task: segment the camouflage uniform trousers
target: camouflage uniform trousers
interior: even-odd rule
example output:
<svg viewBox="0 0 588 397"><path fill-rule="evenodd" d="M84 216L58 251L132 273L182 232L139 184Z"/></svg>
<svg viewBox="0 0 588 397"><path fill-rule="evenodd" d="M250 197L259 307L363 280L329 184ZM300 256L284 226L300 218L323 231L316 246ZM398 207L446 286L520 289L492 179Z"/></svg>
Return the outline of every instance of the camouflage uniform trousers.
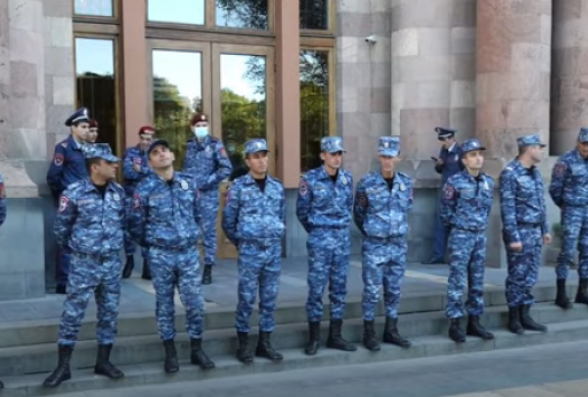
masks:
<svg viewBox="0 0 588 397"><path fill-rule="evenodd" d="M130 235L127 230L125 230L124 239L124 250L126 256L134 255L136 248L136 244ZM125 211L128 213L131 207L132 196L125 198ZM147 250L145 248L141 248L141 253L143 258L146 258L147 254Z"/></svg>
<svg viewBox="0 0 588 397"><path fill-rule="evenodd" d="M204 265L214 265L215 263L217 246L216 239L216 223L219 206L219 194L218 189L211 189L211 190L200 192L199 205L201 218L200 227L201 227L202 243L204 250Z"/></svg>
<svg viewBox="0 0 588 397"><path fill-rule="evenodd" d="M578 273L580 279L588 279L588 208L584 207L564 207L561 214L562 228L562 248L557 260L556 273L557 279L567 279L569 266L574 262L576 247L579 251L579 260Z"/></svg>
<svg viewBox="0 0 588 397"><path fill-rule="evenodd" d="M94 294L97 307L97 323L96 328L97 340L99 344L113 344L117 331L117 324L121 287L120 282L122 262L119 256L115 255L111 258L99 258L93 255L79 254L74 252L70 254L71 268L67 288L67 296L64 302L64 309L59 327L58 340L58 345L71 346L75 345L90 297Z"/></svg>
<svg viewBox="0 0 588 397"><path fill-rule="evenodd" d="M532 305L535 301L531 291L537 280L541 261L542 240L542 235L540 226L523 225L519 224L518 229L522 244L522 250L518 252L514 252L507 248L507 252L508 274L505 283L506 290L505 291L507 303L509 307L516 307L522 305Z"/></svg>
<svg viewBox="0 0 588 397"><path fill-rule="evenodd" d="M478 232L462 230L453 228L450 233L448 243L449 261L450 271L448 279L446 314L447 318L461 318L464 314L464 307L462 299L467 280L468 290L468 298L465 305L468 315L478 316L482 315L484 311L484 280L486 253L486 245L487 241L485 232Z"/></svg>
<svg viewBox="0 0 588 397"><path fill-rule="evenodd" d="M350 237L348 228L316 228L310 231L307 244L309 267L307 282L309 289L306 306L308 321L313 322L322 321L323 307L322 298L328 281L329 284L330 320L338 320L343 318L345 307L346 285L350 259Z"/></svg>
<svg viewBox="0 0 588 397"><path fill-rule="evenodd" d="M281 269L281 253L282 249L280 240L274 241L270 244L261 245L260 242L253 241L239 242L238 270L239 274L238 293L238 302L236 310L236 320L235 325L237 332L249 333L250 329L249 322L259 287L259 328L261 332L272 332L275 326L274 315L279 287L279 280Z"/></svg>
<svg viewBox="0 0 588 397"><path fill-rule="evenodd" d="M362 300L363 319L367 321L374 320L376 306L378 302L382 285L384 286L384 297L386 317L394 319L398 317L398 307L400 299L400 288L406 266L407 242L406 237L398 237L385 239L371 238L364 238L362 245L362 277L364 285Z"/></svg>
<svg viewBox="0 0 588 397"><path fill-rule="evenodd" d="M177 249L173 248L150 246L148 252L148 262L156 295L156 317L159 336L164 341L175 338L176 334L174 323L175 310L174 305L175 288L178 288L180 299L186 311L186 329L189 337L198 339L202 337L204 306L201 291L201 274L199 270L198 252L195 246Z"/></svg>

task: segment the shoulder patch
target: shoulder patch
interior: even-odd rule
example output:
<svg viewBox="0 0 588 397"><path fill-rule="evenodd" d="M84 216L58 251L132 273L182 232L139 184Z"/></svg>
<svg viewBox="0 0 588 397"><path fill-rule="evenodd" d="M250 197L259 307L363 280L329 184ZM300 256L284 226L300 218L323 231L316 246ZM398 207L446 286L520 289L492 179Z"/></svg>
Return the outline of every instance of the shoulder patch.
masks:
<svg viewBox="0 0 588 397"><path fill-rule="evenodd" d="M553 169L553 175L556 177L563 177L567 168L566 164L562 161L558 161L555 165Z"/></svg>
<svg viewBox="0 0 588 397"><path fill-rule="evenodd" d="M63 165L64 159L64 155L61 153L55 153L53 162L54 162L55 165L58 166L58 167Z"/></svg>
<svg viewBox="0 0 588 397"><path fill-rule="evenodd" d="M2 199L6 198L5 186L3 182L0 182L0 199Z"/></svg>
<svg viewBox="0 0 588 397"><path fill-rule="evenodd" d="M306 180L302 179L301 180L299 186L299 195L303 197L307 194L308 190L308 188Z"/></svg>
<svg viewBox="0 0 588 397"><path fill-rule="evenodd" d="M363 208L367 206L367 197L365 193L363 192L362 192L357 195L357 200L358 206L363 207Z"/></svg>
<svg viewBox="0 0 588 397"><path fill-rule="evenodd" d="M136 193L133 194L132 203L132 209L138 209L141 205L141 200L140 196Z"/></svg>
<svg viewBox="0 0 588 397"><path fill-rule="evenodd" d="M455 196L455 190L452 186L448 185L446 185L446 187L444 189L444 195L445 199L450 200L454 198Z"/></svg>
<svg viewBox="0 0 588 397"><path fill-rule="evenodd" d="M219 149L219 153L221 156L222 157L226 158L227 156L226 150L224 146L221 146Z"/></svg>
<svg viewBox="0 0 588 397"><path fill-rule="evenodd" d="M68 144L67 142L63 142L60 144L63 148L67 148Z"/></svg>
<svg viewBox="0 0 588 397"><path fill-rule="evenodd" d="M62 195L60 199L59 212L60 213L64 212L68 207L70 201L68 197Z"/></svg>

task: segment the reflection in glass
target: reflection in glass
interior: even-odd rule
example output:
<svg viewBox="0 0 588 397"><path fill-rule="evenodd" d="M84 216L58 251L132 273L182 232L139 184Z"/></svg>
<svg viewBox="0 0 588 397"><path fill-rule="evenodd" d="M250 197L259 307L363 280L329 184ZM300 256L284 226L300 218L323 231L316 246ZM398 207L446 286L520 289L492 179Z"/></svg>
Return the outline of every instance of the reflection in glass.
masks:
<svg viewBox="0 0 588 397"><path fill-rule="evenodd" d="M85 15L113 17L113 0L75 0L74 5L74 13L78 15Z"/></svg>
<svg viewBox="0 0 588 397"><path fill-rule="evenodd" d="M99 122L99 134L97 142L109 143L113 151L117 152L116 126L116 93L114 63L114 40L104 39L75 38L76 91L77 107L86 106L89 110L90 116Z"/></svg>
<svg viewBox="0 0 588 397"><path fill-rule="evenodd" d="M266 61L265 56L221 54L221 103L222 137L234 169L231 180L247 172L243 157L243 146L246 141L253 138L262 138L267 139L266 134Z"/></svg>
<svg viewBox="0 0 588 397"><path fill-rule="evenodd" d="M216 25L222 27L242 28L268 30L268 0L216 0Z"/></svg>
<svg viewBox="0 0 588 397"><path fill-rule="evenodd" d="M299 23L300 29L327 30L328 28L328 0L300 0L299 17L300 25Z"/></svg>
<svg viewBox="0 0 588 397"><path fill-rule="evenodd" d="M320 141L322 137L329 135L330 119L329 70L329 52L323 51L301 50L300 55L300 101L301 123L301 166L303 172L322 165L319 157L320 147Z"/></svg>
<svg viewBox="0 0 588 397"><path fill-rule="evenodd" d="M161 50L154 50L152 55L153 63L153 75L152 79L153 91L154 127L158 136L168 141L177 158L174 163L176 169L180 169L184 157L186 142L192 136L189 126L189 121L191 114L197 111L202 111L202 60L201 53L196 52Z"/></svg>
<svg viewBox="0 0 588 397"><path fill-rule="evenodd" d="M148 20L151 21L201 25L205 24L205 0L148 0Z"/></svg>

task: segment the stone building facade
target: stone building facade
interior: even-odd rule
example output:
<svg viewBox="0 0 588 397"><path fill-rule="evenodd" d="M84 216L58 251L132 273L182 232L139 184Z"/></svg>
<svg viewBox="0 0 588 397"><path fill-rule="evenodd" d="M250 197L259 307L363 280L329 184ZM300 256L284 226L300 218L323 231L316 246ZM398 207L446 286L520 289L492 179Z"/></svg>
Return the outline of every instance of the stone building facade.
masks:
<svg viewBox="0 0 588 397"><path fill-rule="evenodd" d="M548 145L540 170L547 181L555 157L573 146L580 126L588 124L587 96L588 84L588 0L326 0L330 30L299 32L298 8L310 2L302 0L269 0L272 21L267 36L247 40L269 47L275 66L272 117L268 118L276 146L275 171L287 188L288 230L284 253L290 257L305 254L305 235L295 218L294 210L301 159L300 92L297 63L300 48L327 48L333 61L329 67L332 95L329 104L334 116L327 133L342 135L347 149L345 165L357 179L377 165L375 155L377 137L384 135L401 136L401 168L416 180L415 207L410 217L409 261L423 260L430 253L436 198L439 180L429 156L437 155L439 148L433 129L436 125L456 128L458 141L477 136L488 147L486 171L496 178L506 162L516 156L516 136L538 132ZM135 143L134 134L140 125L154 123L152 106L143 99L152 96L144 84L150 77L148 50L163 40L179 40L178 48L189 48L191 41L210 42L213 47L224 36L200 30L184 34L172 27L145 22L149 0L114 1L117 19L112 23L100 18L79 19L75 14L72 0L0 0L0 173L6 178L9 212L7 221L0 231L0 300L40 297L51 289L55 253L52 235L53 207L44 178L54 145L68 134L62 123L80 103L76 98L75 37L111 34L120 46L117 61L120 129L116 138L121 148ZM489 266L504 266L497 195L489 227ZM554 206L548 199L550 223L559 220ZM352 227L354 253L359 253L359 233ZM226 34L227 45L239 41ZM212 72L213 89L219 77ZM212 104L207 111L214 113L218 109ZM374 43L366 42L367 36L374 36ZM221 117L213 114L213 123Z"/></svg>

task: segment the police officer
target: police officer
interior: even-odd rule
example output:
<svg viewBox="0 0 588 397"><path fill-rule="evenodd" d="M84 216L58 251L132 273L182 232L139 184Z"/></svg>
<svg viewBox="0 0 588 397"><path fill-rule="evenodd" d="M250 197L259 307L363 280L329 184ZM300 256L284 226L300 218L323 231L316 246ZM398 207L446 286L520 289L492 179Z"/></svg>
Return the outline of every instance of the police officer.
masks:
<svg viewBox="0 0 588 397"><path fill-rule="evenodd" d="M343 152L342 137L324 137L321 141L321 158L323 166L311 170L302 176L299 187L296 209L297 218L308 233L307 247L309 262L308 283L309 291L306 306L309 328L309 340L304 352L309 355L316 355L320 341L320 325L323 309L322 298L328 281L330 292L330 327L327 347L348 351L355 351L357 347L343 339L341 332L345 306L346 286L350 257L350 233L349 229L353 204L353 181L350 173L341 168Z"/></svg>
<svg viewBox="0 0 588 397"><path fill-rule="evenodd" d="M484 161L483 153L485 149L476 138L465 141L460 148L460 154L465 170L450 177L445 184L441 207L441 219L450 232L448 242L450 272L448 280L446 315L450 320L449 337L457 343L465 342L466 338L460 325L460 319L464 313L462 299L467 279L468 283L468 298L465 306L468 313L467 335L476 336L489 341L495 337L480 324L479 319L484 310L483 290L486 253L486 236L485 232L493 198L494 181L491 177L481 171Z"/></svg>
<svg viewBox="0 0 588 397"><path fill-rule="evenodd" d="M126 149L123 158L123 167L124 187L127 199L127 208L130 208L132 198L135 187L143 178L151 172L148 162L147 154L147 149L154 138L154 129L149 126L144 126L139 129L139 144ZM130 278L134 265L135 244L128 231L125 235L125 240L124 245L126 257L126 263L124 268L122 278ZM143 262L142 273L142 279L151 280L151 275L146 260L147 254L145 249L142 249Z"/></svg>
<svg viewBox="0 0 588 397"><path fill-rule="evenodd" d="M6 203L6 198L4 180L1 174L0 176L0 226L2 226L6 219L7 214ZM0 388L1 390L4 386L3 384L0 380Z"/></svg>
<svg viewBox="0 0 588 397"><path fill-rule="evenodd" d="M463 165L460 160L459 153L459 146L456 141L455 136L456 131L451 129L436 127L435 131L438 135L438 139L441 143L442 147L440 151L439 158L431 157L435 162L435 171L441 175L441 186L440 193L443 189L442 188L449 177L463 170ZM445 254L448 234L449 232L443 223L440 217L440 206L441 196L440 196L435 218L434 240L433 253L431 259L421 262L424 264L441 264L445 263Z"/></svg>
<svg viewBox="0 0 588 397"><path fill-rule="evenodd" d="M517 143L519 150L518 156L507 165L500 175L499 185L503 228L503 239L507 253L508 273L506 280L506 298L509 309L508 329L513 333L522 334L525 329L544 332L548 330L545 326L537 323L533 320L529 313L534 301L532 289L537 280L540 265L542 244L547 244L551 242L546 216L546 208L544 196L544 188L541 175L535 165L541 161L542 149L546 146L541 142L538 133L517 138Z"/></svg>
<svg viewBox="0 0 588 397"><path fill-rule="evenodd" d="M71 378L70 360L90 297L95 294L98 321L97 326L98 353L94 372L117 380L125 375L110 362L110 354L117 330L118 307L120 296L120 273L122 265L119 254L123 244L123 236L125 223L124 194L122 187L115 182L118 158L113 155L108 144L94 144L85 148L86 162L90 176L70 185L62 194L55 224L55 234L59 246L71 253L71 271L59 329L58 342L59 361L56 370L43 382L45 387L54 388Z"/></svg>
<svg viewBox="0 0 588 397"><path fill-rule="evenodd" d="M95 119L91 119L89 122L89 127L85 142L89 143L96 143L98 136L99 127L98 123Z"/></svg>
<svg viewBox="0 0 588 397"><path fill-rule="evenodd" d="M568 266L574 261L576 246L579 250L580 259L578 268L579 286L575 299L576 303L588 304L588 297L587 293L588 285L588 128L582 128L579 134L576 148L566 153L558 159L553 168L551 183L549 187L549 192L555 204L561 209L562 241L562 248L558 257L556 269L557 283L557 293L555 303L565 309L571 308L572 304L566 294L565 286L568 273Z"/></svg>
<svg viewBox="0 0 588 397"><path fill-rule="evenodd" d="M358 183L354 203L354 222L363 235L362 252L363 259L362 274L364 285L362 304L364 327L363 344L369 350L374 351L381 350L377 340L374 326L375 310L379 299L382 283L384 286L384 292L386 320L382 341L407 348L412 344L400 335L397 328L400 287L405 270L407 249L408 215L413 203L412 180L408 175L394 170L399 160L400 144L399 137L386 136L379 139L378 147L380 170L366 174Z"/></svg>
<svg viewBox="0 0 588 397"><path fill-rule="evenodd" d="M83 107L74 112L66 121L65 125L69 127L71 132L68 138L56 145L53 160L48 170L47 177L47 181L48 185L51 190L56 207L58 204L60 195L70 184L86 178L88 175L86 168L85 160L82 148L87 138L90 120L87 108ZM69 259L68 254L58 251L57 255L56 272L56 293L65 295L68 282L69 267Z"/></svg>
<svg viewBox="0 0 588 397"><path fill-rule="evenodd" d="M198 251L196 245L199 233L198 226L200 219L198 200L198 189L195 179L189 174L174 171L173 166L175 156L170 150L168 142L163 140L154 140L146 152L153 172L147 175L136 187L129 213L129 232L140 245L148 249L147 262L151 272L156 295L156 316L159 335L163 343L165 351L164 371L168 373L178 372L179 367L174 340L176 334L174 323L174 293L177 284L181 300L186 310L186 329L191 341L191 363L206 369L213 368L214 364L202 349L203 316L204 306L201 294L201 278L199 272Z"/></svg>
<svg viewBox="0 0 588 397"><path fill-rule="evenodd" d="M186 152L181 171L195 176L200 191L201 219L201 227L203 236L204 258L204 269L202 279L202 284L207 285L212 282L212 268L215 264L216 250L216 222L219 203L219 183L229 177L232 171L232 166L221 140L215 137L210 136L208 118L204 113L198 113L191 118L190 127L196 138L187 141Z"/></svg>
<svg viewBox="0 0 588 397"><path fill-rule="evenodd" d="M237 355L238 360L247 364L253 362L253 356L248 346L249 321L259 286L259 337L255 355L266 358L275 362L283 359L283 355L274 350L270 343L270 337L275 324L273 315L276 307L276 300L278 293L281 264L282 239L285 233L285 196L282 184L267 174L268 161L266 140L262 139L252 139L244 145L245 161L250 172L246 175L238 178L231 185L223 211L222 227L227 237L237 248L239 253L238 264L239 275L238 298L235 327L237 331L239 344Z"/></svg>

